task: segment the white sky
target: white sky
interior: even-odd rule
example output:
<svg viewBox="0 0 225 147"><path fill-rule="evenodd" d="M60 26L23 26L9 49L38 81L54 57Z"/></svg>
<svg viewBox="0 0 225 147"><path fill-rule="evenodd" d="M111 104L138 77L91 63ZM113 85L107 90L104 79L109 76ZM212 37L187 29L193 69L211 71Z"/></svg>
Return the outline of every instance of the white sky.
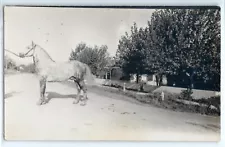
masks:
<svg viewBox="0 0 225 147"><path fill-rule="evenodd" d="M5 7L4 15L5 23L4 28L5 26L5 48L17 53L27 51L26 47L31 44L32 40L44 48L55 61L68 61L72 47L74 49L79 42L86 42L89 46L100 45L108 45L108 51L112 57L115 55L120 37L127 31L130 31L130 27L132 26L133 22L137 23L138 27L142 27L147 25L147 21L150 20L151 15L154 10L152 9L118 9L106 8L102 9L96 8L70 8L24 7ZM7 53L11 57L19 64L24 64L31 63L33 59L20 59Z"/></svg>

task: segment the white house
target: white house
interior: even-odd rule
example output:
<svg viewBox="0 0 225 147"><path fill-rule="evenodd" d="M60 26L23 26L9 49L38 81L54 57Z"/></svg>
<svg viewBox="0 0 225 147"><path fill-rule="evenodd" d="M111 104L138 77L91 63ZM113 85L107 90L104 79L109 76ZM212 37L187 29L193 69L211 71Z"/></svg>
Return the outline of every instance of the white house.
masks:
<svg viewBox="0 0 225 147"><path fill-rule="evenodd" d="M140 81L146 82L146 84L151 85L157 86L155 85L157 85L156 82L156 76L154 74L150 75L144 74L140 76ZM130 82L134 82L132 83L136 82L136 74L133 74L131 77ZM162 83L164 85L168 84L167 83L167 81L166 76L163 76Z"/></svg>

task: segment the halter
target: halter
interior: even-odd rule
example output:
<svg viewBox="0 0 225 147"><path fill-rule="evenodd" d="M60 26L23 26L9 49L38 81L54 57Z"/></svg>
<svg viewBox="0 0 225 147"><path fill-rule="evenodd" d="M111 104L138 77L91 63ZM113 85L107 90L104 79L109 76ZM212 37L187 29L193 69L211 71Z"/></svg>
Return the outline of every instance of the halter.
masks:
<svg viewBox="0 0 225 147"><path fill-rule="evenodd" d="M19 57L21 56L9 50L6 49L4 50L18 57Z"/></svg>
<svg viewBox="0 0 225 147"><path fill-rule="evenodd" d="M21 58L28 57L33 57L33 54L29 55L26 54L30 53L33 49L34 50L36 46L37 45L32 42L32 46L31 50L28 46L29 51L24 54L22 53L17 54L7 49L4 50L16 56Z"/></svg>
<svg viewBox="0 0 225 147"><path fill-rule="evenodd" d="M34 54L28 55L26 55L34 49L35 48L31 48L28 52L23 55L25 57L32 57L33 55Z"/></svg>
<svg viewBox="0 0 225 147"><path fill-rule="evenodd" d="M32 57L33 55L34 54L28 55L26 54L30 53L33 49L34 50L36 46L37 45L32 42L32 46L31 50L28 46L29 51L22 56L27 57Z"/></svg>

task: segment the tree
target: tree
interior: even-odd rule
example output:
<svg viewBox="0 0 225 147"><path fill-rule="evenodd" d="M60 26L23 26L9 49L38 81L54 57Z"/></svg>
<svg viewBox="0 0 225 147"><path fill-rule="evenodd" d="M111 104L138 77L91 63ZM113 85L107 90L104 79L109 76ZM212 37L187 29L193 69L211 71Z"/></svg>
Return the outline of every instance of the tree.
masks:
<svg viewBox="0 0 225 147"><path fill-rule="evenodd" d="M14 61L9 57L6 55L4 59L5 63L4 61L4 68L7 69L15 69L16 68L16 64L15 61Z"/></svg>
<svg viewBox="0 0 225 147"><path fill-rule="evenodd" d="M35 73L36 71L35 67L33 63L29 64L23 67L25 68L23 70L26 72L31 73Z"/></svg>
<svg viewBox="0 0 225 147"><path fill-rule="evenodd" d="M98 76L100 72L102 72L104 69L109 63L110 59L109 55L107 51L108 47L105 45L99 46L101 47L96 46L92 47L87 46L85 43L79 43L76 48L71 52L69 60L77 60L86 64L90 66L91 69L93 74Z"/></svg>
<svg viewBox="0 0 225 147"><path fill-rule="evenodd" d="M151 21L148 26L149 31L148 38L150 41L148 55L148 63L151 64L158 65L155 67L149 66L150 70L154 68L158 72L165 72L171 75L179 75L186 76L188 80L187 84L189 88L193 88L193 80L199 78L204 78L202 79L209 82L215 79L214 88L219 88L220 74L220 10L216 9L168 9L166 10L161 10L154 12L152 16Z"/></svg>
<svg viewBox="0 0 225 147"><path fill-rule="evenodd" d="M220 90L220 13L220 9L167 9L165 10L156 10L152 15L151 19L148 23L148 27L143 29L143 28L138 29L136 23L131 27L131 33L129 36L127 32L120 38L116 58L116 62L123 70L127 75L134 74L139 75L145 73L154 73L157 77L157 85L160 85L162 79L162 75L165 74L168 76L177 76L173 80L179 85L185 85L187 88L192 89L195 81L200 81L200 88L207 87L209 89Z"/></svg>
<svg viewBox="0 0 225 147"><path fill-rule="evenodd" d="M126 32L124 36L122 36L119 42L118 49L116 54L118 61L120 64L123 71L126 75L135 74L136 74L136 81L138 84L139 80L139 76L142 74L146 73L146 61L145 63L146 57L146 44L145 42L147 37L144 29L142 28L138 29L136 23L134 23L134 24L131 28L131 35L129 36L127 32Z"/></svg>
<svg viewBox="0 0 225 147"><path fill-rule="evenodd" d="M82 42L80 43L76 46L76 47L74 51L73 50L71 51L69 60L77 60L79 56L80 53L84 50L88 48L86 44L87 43Z"/></svg>

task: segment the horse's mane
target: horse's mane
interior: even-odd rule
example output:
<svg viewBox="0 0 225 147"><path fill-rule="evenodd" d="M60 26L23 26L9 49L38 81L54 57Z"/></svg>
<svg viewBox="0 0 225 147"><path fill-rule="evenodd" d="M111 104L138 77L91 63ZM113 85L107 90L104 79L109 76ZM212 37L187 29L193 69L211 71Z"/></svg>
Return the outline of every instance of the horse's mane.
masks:
<svg viewBox="0 0 225 147"><path fill-rule="evenodd" d="M37 46L49 57L51 61L55 62L48 53L48 52L39 45L35 45Z"/></svg>

